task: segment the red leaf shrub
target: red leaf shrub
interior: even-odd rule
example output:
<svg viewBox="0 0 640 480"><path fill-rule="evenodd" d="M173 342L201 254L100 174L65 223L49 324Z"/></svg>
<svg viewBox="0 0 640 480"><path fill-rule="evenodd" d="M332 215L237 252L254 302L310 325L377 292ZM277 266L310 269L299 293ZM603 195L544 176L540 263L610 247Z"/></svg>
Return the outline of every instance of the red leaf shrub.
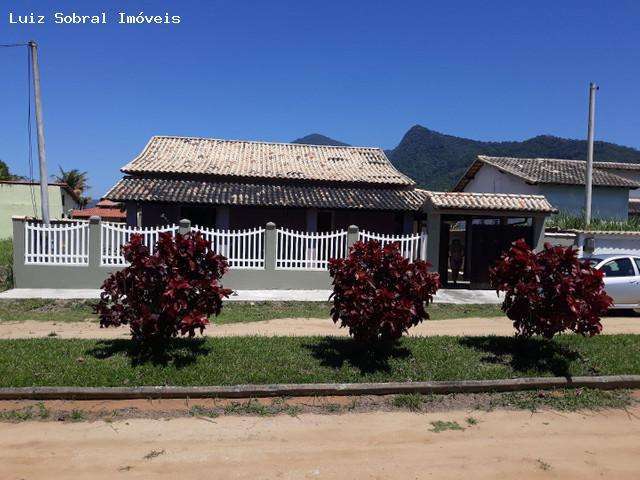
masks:
<svg viewBox="0 0 640 480"><path fill-rule="evenodd" d="M199 233L173 236L169 233L161 233L155 252L150 254L140 235L132 235L129 243L122 247L124 257L130 265L114 273L104 281L100 300L95 309L99 315L101 327L129 325L134 339L145 343L162 342L179 335L193 336L198 328L201 333L207 324L209 315L218 315L221 310L223 297L227 297L233 292L220 286L219 281L228 268L227 259L211 251L209 242Z"/></svg>
<svg viewBox="0 0 640 480"><path fill-rule="evenodd" d="M513 322L518 335L526 337L537 334L551 339L555 334L568 330L584 335L592 336L601 332L602 328L600 317L613 302L604 290L603 274L577 258L577 251L571 247L553 246L546 244L541 252L536 253L531 250L524 240L518 240L502 256L490 271L490 280L493 287L506 293L502 309Z"/></svg>
<svg viewBox="0 0 640 480"><path fill-rule="evenodd" d="M348 258L333 259L329 260L329 272L333 279L333 306L331 312L334 323L340 322L341 327L346 327L357 342L370 344L379 341L390 341L398 339L410 328L429 318L425 305L432 301L433 297L440 285L438 274L429 272L430 263L422 261L410 262L402 256L397 243L389 244L382 249L379 242L374 241L364 242L359 241L351 247Z"/></svg>

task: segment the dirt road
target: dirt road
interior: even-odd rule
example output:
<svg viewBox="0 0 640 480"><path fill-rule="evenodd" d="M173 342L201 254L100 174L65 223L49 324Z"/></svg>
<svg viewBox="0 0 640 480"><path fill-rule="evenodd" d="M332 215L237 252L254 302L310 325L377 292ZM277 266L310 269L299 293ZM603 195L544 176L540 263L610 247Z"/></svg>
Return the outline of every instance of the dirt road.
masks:
<svg viewBox="0 0 640 480"><path fill-rule="evenodd" d="M248 335L275 336L348 335L347 330L339 328L329 319L299 318L290 318L264 321L209 326L205 331L206 336L244 336ZM60 338L124 338L130 335L127 327L102 329L94 322L57 322L27 321L0 323L0 339L45 337L50 335ZM513 335L514 331L512 324L505 316L494 318L467 318L424 322L410 330L410 335L420 336L441 335L466 335L470 336L489 335ZM640 333L640 317L608 317L603 319L603 334Z"/></svg>
<svg viewBox="0 0 640 480"><path fill-rule="evenodd" d="M421 414L398 412L379 412L332 415L304 414L299 416L253 417L226 416L213 419L183 418L168 420L134 419L110 423L101 421L80 423L26 422L0 425L0 479L40 479L81 478L85 480L121 478L192 479L212 478L237 479L288 479L311 478L334 479L364 478L389 479L494 479L498 478L541 479L557 478L582 480L594 478L636 479L640 470L640 407L629 411L614 410L597 413L574 413L507 411L480 412L456 411ZM464 429L433 432L431 422L454 421ZM466 419L473 416L478 424L469 425Z"/></svg>

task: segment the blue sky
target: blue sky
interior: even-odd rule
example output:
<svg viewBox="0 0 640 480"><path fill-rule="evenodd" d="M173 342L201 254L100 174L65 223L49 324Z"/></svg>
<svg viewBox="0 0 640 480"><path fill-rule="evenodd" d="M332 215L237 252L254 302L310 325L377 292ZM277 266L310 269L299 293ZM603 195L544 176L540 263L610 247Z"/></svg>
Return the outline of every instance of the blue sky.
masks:
<svg viewBox="0 0 640 480"><path fill-rule="evenodd" d="M89 170L92 196L99 197L120 177L119 168L135 156L154 133L274 141L288 141L315 131L353 144L394 147L408 128L416 123L449 134L485 140L519 140L543 133L574 138L585 138L588 81L599 82L596 137L640 149L640 28L640 3L631 1L494 1L490 2L362 1L144 1L7 1L0 8L0 44L36 39L40 48L47 149L50 171L59 166ZM22 49L0 49L0 157L17 173L26 175L26 51ZM179 25L120 25L115 22L117 12L180 15ZM86 14L109 13L109 25L53 25L53 12ZM46 25L8 25L8 12L46 14Z"/></svg>

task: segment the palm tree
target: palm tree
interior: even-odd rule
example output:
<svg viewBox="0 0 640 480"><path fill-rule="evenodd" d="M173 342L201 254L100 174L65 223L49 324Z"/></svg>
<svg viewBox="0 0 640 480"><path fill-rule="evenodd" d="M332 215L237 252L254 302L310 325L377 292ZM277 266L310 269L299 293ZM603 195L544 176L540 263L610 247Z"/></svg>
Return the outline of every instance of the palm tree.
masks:
<svg viewBox="0 0 640 480"><path fill-rule="evenodd" d="M56 182L67 184L81 200L81 203L84 207L89 199L84 196L85 191L89 189L88 180L88 172L83 172L77 169L73 169L65 171L60 165L59 167L60 173L57 175L52 175Z"/></svg>

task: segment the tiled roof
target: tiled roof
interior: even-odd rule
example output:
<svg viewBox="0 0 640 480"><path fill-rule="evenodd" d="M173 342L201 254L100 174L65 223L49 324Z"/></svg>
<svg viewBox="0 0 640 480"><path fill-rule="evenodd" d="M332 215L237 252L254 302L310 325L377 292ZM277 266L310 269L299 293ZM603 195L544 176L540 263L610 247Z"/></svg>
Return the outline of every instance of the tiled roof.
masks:
<svg viewBox="0 0 640 480"><path fill-rule="evenodd" d="M395 169L381 149L375 148L331 146L222 140L217 139L182 137L154 136L139 156L121 169L124 173L160 173L282 179L405 185L414 185L413 181Z"/></svg>
<svg viewBox="0 0 640 480"><path fill-rule="evenodd" d="M640 171L640 163L634 163L612 162L594 162L594 166L600 168L604 169L623 170L631 170Z"/></svg>
<svg viewBox="0 0 640 480"><path fill-rule="evenodd" d="M511 174L529 183L536 184L551 184L584 185L585 181L585 161L575 160L532 158L492 157L479 155L477 159L453 188L452 191L462 191L484 164L493 166L501 171ZM593 186L600 186L623 187L634 188L640 187L640 183L634 181L613 173L607 169L594 164L593 175Z"/></svg>
<svg viewBox="0 0 640 480"><path fill-rule="evenodd" d="M99 216L104 219L114 220L118 220L122 221L126 220L126 213L122 211L118 208L111 208L91 207L93 208L78 209L72 210L71 215L72 218L89 218L92 216Z"/></svg>
<svg viewBox="0 0 640 480"><path fill-rule="evenodd" d="M407 189L393 188L389 189L318 186L314 185L309 186L285 184L242 183L160 178L124 177L104 196L113 201L146 201L214 204L223 205L240 205L329 208L400 210L420 210L426 197L426 191L411 188Z"/></svg>
<svg viewBox="0 0 640 480"><path fill-rule="evenodd" d="M458 192L427 192L428 201L434 209L439 210L444 209L509 211L518 212L527 212L556 213L557 211L547 200L543 195L504 194L486 193Z"/></svg>

